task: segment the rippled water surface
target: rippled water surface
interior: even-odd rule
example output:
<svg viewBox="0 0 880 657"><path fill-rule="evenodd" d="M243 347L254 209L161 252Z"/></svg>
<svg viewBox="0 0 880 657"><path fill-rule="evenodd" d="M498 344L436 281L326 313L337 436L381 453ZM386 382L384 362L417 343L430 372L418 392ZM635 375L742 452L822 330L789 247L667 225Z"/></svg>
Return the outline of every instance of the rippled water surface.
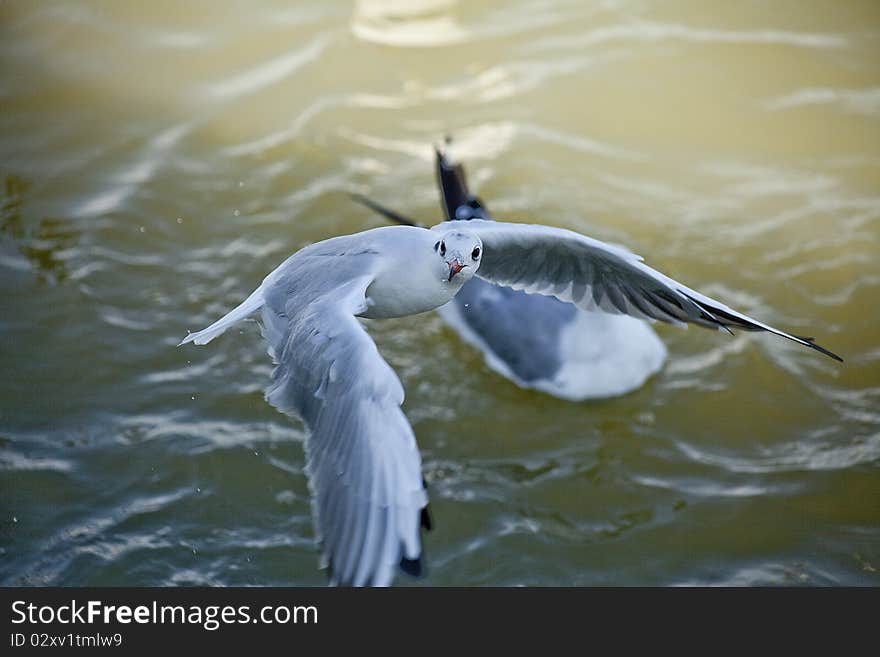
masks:
<svg viewBox="0 0 880 657"><path fill-rule="evenodd" d="M433 314L370 324L370 332L408 390L405 407L421 446L436 527L425 539L432 585L880 584L880 5L874 2L726 2L366 0L355 2L0 3L0 472L0 583L60 585L321 584L303 470L303 426L272 409L261 395L272 369L254 322L203 348L174 348L186 331L201 328L239 302L282 258L311 241L381 225L381 220L348 200L348 192L367 193L428 221L440 217L431 165L432 147L448 133L476 188L500 218L551 223L627 245L659 269L764 321L818 340L847 359L843 365L775 338L657 327L671 354L666 368L637 392L617 399L576 404L519 389L495 374Z"/></svg>

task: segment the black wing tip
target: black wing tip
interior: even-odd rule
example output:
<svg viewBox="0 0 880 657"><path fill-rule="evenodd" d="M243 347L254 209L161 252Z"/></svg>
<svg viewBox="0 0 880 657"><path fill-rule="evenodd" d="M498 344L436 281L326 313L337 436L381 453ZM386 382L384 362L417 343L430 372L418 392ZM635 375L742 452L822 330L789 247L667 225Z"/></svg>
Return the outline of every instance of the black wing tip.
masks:
<svg viewBox="0 0 880 657"><path fill-rule="evenodd" d="M457 212L460 207L468 203L470 196L467 185L466 177L463 167L460 163L451 162L447 157L444 149L435 145L435 174L441 197L441 206L447 221L458 219ZM451 142L451 138L447 138L447 145Z"/></svg>
<svg viewBox="0 0 880 657"><path fill-rule="evenodd" d="M716 323L722 329L733 335L733 333L725 320L737 320L736 327L742 330L768 330L760 326L751 326L743 324L741 320L728 313L716 308L707 308L696 299L681 290L677 290L683 295L697 305L700 310L708 314L707 318ZM783 337L793 338L803 345L813 349L839 362L843 363L844 361L841 357L834 353L815 343L816 338L792 335Z"/></svg>
<svg viewBox="0 0 880 657"><path fill-rule="evenodd" d="M417 578L423 577L427 571L422 558L421 555L415 559L409 559L404 556L401 559L399 563L400 569L407 575Z"/></svg>
<svg viewBox="0 0 880 657"><path fill-rule="evenodd" d="M801 340L803 344L841 363L844 362L843 358L823 347L815 343L815 338L811 337L795 336L798 340Z"/></svg>
<svg viewBox="0 0 880 657"><path fill-rule="evenodd" d="M410 576L416 578L424 577L427 573L427 568L423 559L424 553L424 548L422 548L422 553L414 559L410 559L405 556L404 547L401 543L401 550L402 554L399 564L401 571ZM429 504L427 504L420 510L420 527L428 531L433 530L433 520ZM334 582L334 571L332 559L328 558L325 568L331 584ZM422 476L422 485L427 492L428 486L427 481ZM351 586L351 584L345 583L339 583L340 586Z"/></svg>
<svg viewBox="0 0 880 657"><path fill-rule="evenodd" d="M434 144L435 161L435 165L440 173L445 173L451 168L446 154L446 147L451 143L451 139L448 135L444 141L443 145Z"/></svg>
<svg viewBox="0 0 880 657"><path fill-rule="evenodd" d="M432 531L434 526L433 522L433 518L430 511L430 507L431 506L427 505L422 508L420 515L420 526L427 531Z"/></svg>
<svg viewBox="0 0 880 657"><path fill-rule="evenodd" d="M464 168L461 163L450 162L443 150L435 145L436 162L438 181L442 198L441 203L447 221L480 219L491 220L489 211L485 203L478 196L471 194L468 188ZM451 137L446 137L446 144L451 143Z"/></svg>
<svg viewBox="0 0 880 657"><path fill-rule="evenodd" d="M430 510L430 504L428 503L421 509L420 518L420 526L428 531L432 531L434 526L432 514ZM424 476L422 478L422 485L426 492L428 491L428 484Z"/></svg>
<svg viewBox="0 0 880 657"><path fill-rule="evenodd" d="M419 223L413 219L407 216L390 209L367 197L358 193L351 192L349 195L352 200L368 208L390 220L402 225L420 227Z"/></svg>
<svg viewBox="0 0 880 657"><path fill-rule="evenodd" d="M405 555L401 557L399 564L400 569L408 575L418 578L422 577L426 574L427 569L422 558L424 554L420 554L416 559L408 559ZM420 527L428 531L433 530L433 519L430 510L430 505L426 504L421 510L420 515ZM422 477L423 488L427 491L428 487L426 480Z"/></svg>
<svg viewBox="0 0 880 657"><path fill-rule="evenodd" d="M423 558L422 553L416 558L412 560L403 555L399 562L399 566L402 572L409 576L416 578L422 578L427 574L428 570ZM352 582L336 580L335 573L332 563L328 563L325 569L329 584L344 588L358 586ZM367 586L375 586L375 581L368 581Z"/></svg>
<svg viewBox="0 0 880 657"><path fill-rule="evenodd" d="M435 164L440 181L441 189L453 182L459 186L461 183L458 177L458 170L461 166L451 162L445 149L435 146ZM448 180L447 177L452 177L456 180Z"/></svg>

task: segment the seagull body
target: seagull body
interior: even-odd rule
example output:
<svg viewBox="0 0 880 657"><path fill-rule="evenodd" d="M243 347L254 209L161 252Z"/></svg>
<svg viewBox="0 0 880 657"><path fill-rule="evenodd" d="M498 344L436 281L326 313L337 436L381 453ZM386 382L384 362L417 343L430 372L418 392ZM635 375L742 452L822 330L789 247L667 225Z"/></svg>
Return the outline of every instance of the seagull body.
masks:
<svg viewBox="0 0 880 657"><path fill-rule="evenodd" d="M421 463L414 434L400 407L405 397L402 385L356 318L390 318L426 312L448 302L478 268L472 257L480 241L453 228L441 236L429 230L400 226L388 226L326 240L301 249L276 268L242 304L207 328L187 336L181 343L206 344L229 328L259 310L270 357L277 364L265 398L280 411L302 418L310 434L307 444L307 467L317 534L333 583L348 585L389 585L398 565L413 576L421 573L420 527L430 527Z"/></svg>
<svg viewBox="0 0 880 657"><path fill-rule="evenodd" d="M667 355L666 347L647 322L630 316L585 310L551 296L527 293L475 277L465 284L453 300L438 310L442 318L461 338L481 351L488 367L522 387L537 390L571 401L608 397L634 391L662 367ZM493 220L486 204L470 193L462 164L453 164L439 148L435 153L435 168L442 209L448 221ZM369 199L357 196L356 200L398 223L417 225L414 221Z"/></svg>
<svg viewBox="0 0 880 657"><path fill-rule="evenodd" d="M809 339L794 336L752 319L653 270L627 250L560 228L473 219L468 222L447 221L429 229L411 226L389 226L329 239L299 250L272 272L242 304L202 331L189 334L181 343L205 344L241 320L260 310L269 353L276 364L265 398L283 412L300 417L307 427L306 462L317 537L334 585L389 585L398 566L413 576L422 572L420 528L431 528L427 497L415 435L400 407L405 396L400 380L383 358L357 318L397 317L432 310L450 301L476 275L494 284L552 296L581 308L681 324L692 323L729 332L731 328L770 332L841 360Z"/></svg>

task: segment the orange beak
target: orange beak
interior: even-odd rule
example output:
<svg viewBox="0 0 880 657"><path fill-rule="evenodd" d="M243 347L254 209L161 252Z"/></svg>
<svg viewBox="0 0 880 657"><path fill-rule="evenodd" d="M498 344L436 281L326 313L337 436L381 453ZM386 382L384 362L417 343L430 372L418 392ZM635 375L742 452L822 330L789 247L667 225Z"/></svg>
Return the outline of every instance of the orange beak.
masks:
<svg viewBox="0 0 880 657"><path fill-rule="evenodd" d="M454 276L467 266L463 265L457 258L451 261L447 262L449 269L449 274L448 281L451 281Z"/></svg>

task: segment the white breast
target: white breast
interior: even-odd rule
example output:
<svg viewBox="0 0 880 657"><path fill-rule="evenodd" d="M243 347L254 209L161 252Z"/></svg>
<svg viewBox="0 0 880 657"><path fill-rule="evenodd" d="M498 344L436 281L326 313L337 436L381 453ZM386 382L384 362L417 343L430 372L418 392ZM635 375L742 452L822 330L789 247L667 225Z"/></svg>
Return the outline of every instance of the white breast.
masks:
<svg viewBox="0 0 880 657"><path fill-rule="evenodd" d="M435 235L424 229L414 230L410 228L395 235L395 239L383 244L383 259L387 261L367 290L368 310L360 315L366 318L388 318L405 316L429 311L445 304L454 297L466 280L465 276L459 275L447 282L448 267L434 250Z"/></svg>

